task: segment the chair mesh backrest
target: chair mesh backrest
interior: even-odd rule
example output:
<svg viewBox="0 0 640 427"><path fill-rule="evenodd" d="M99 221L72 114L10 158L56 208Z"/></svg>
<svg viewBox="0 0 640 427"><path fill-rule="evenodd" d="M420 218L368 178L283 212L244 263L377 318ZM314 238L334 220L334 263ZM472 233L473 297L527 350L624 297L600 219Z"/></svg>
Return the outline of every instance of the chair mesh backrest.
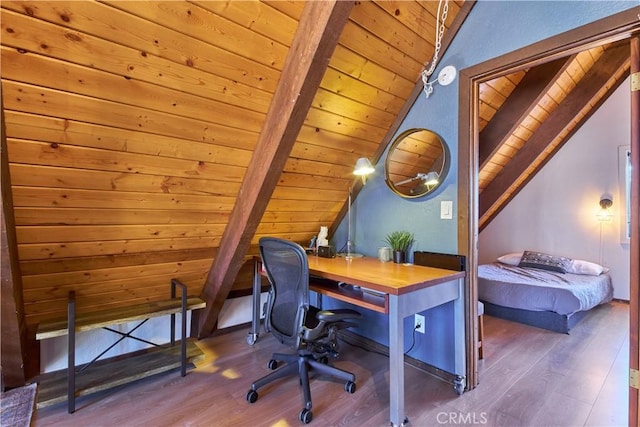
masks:
<svg viewBox="0 0 640 427"><path fill-rule="evenodd" d="M309 278L307 257L303 248L296 243L281 239L268 237L263 237L259 242L261 257L272 289L266 318L267 324L271 331L282 343L295 348L299 347L304 322L304 318L309 306Z"/></svg>

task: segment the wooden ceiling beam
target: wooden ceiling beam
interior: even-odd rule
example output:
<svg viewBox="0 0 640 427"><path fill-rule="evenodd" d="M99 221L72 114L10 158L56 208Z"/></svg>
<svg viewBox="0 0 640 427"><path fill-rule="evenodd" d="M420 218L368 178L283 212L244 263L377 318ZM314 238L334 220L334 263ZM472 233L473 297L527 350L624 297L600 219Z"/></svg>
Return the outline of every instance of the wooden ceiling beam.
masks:
<svg viewBox="0 0 640 427"><path fill-rule="evenodd" d="M573 55L568 57L555 60L530 69L511 94L479 135L479 164L481 170L518 126L528 115L567 67L575 56Z"/></svg>
<svg viewBox="0 0 640 427"><path fill-rule="evenodd" d="M564 129L607 83L613 74L628 61L629 55L628 42L608 48L584 77L551 115L545 121L500 173L482 192L479 196L479 219L483 217L500 199L509 188ZM609 88L606 95L576 125L570 134L565 137L562 143L558 144L539 167L494 211L489 218L484 218L479 225L480 231L488 224L542 167L587 120L621 83L622 79Z"/></svg>
<svg viewBox="0 0 640 427"><path fill-rule="evenodd" d="M25 369L32 368L34 364L28 365L26 350L28 346L24 314L22 292L22 276L20 270L14 212L5 129L4 106L0 95L0 162L1 166L0 193L0 200L2 207L0 214L0 245L1 251L0 274L0 320L2 340L0 346L0 363L2 370L3 392L5 387L12 388L24 385L27 377Z"/></svg>
<svg viewBox="0 0 640 427"><path fill-rule="evenodd" d="M208 306L200 316L198 337L209 336L215 329L219 314L243 262L246 253L299 133L344 27L355 2L335 1L306 2L290 49L287 55L279 81L260 133L256 147L248 167L229 221L222 237L218 253L212 264L203 291L203 296Z"/></svg>

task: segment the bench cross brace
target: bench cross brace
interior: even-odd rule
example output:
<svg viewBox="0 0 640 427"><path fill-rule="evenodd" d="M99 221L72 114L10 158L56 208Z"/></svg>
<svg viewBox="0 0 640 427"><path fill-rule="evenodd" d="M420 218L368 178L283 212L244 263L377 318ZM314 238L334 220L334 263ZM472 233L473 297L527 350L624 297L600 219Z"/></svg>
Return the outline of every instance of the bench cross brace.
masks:
<svg viewBox="0 0 640 427"><path fill-rule="evenodd" d="M67 383L68 413L75 413L75 378L76 374L75 359L76 325L76 298L75 291L70 291L68 299L67 325L68 329L68 354ZM186 376L186 361L187 357L186 332L187 290L185 285L176 279L171 279L171 299L176 298L176 288L181 287L181 346L181 376ZM80 373L95 362L117 344L127 338L134 339L155 346L160 346L157 344L131 335L133 332L149 320L148 318L143 320L131 330L125 333L106 327L102 328L122 336L99 355L82 367L79 371ZM171 346L175 345L175 313L171 313L171 333L170 342Z"/></svg>
<svg viewBox="0 0 640 427"><path fill-rule="evenodd" d="M145 319L142 321L132 329L126 333L107 327L103 327L102 329L122 336L119 339L113 343L92 360L84 365L78 372L82 372L98 360L105 354L114 347L125 339L128 338L135 340L154 346L159 347L160 345L136 336L131 335L132 333L148 321L150 319Z"/></svg>

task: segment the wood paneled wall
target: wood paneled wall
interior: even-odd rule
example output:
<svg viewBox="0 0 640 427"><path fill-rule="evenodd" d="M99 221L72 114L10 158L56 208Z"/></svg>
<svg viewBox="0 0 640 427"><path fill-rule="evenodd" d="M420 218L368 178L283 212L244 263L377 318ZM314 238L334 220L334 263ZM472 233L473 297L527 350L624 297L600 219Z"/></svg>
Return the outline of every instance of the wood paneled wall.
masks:
<svg viewBox="0 0 640 427"><path fill-rule="evenodd" d="M120 1L2 1L0 12L1 30L2 89L26 317L29 324L64 316L67 291L77 291L79 312L165 298L173 276L188 284L190 293L199 295L236 198L274 91L302 9L303 2L215 1L124 2ZM345 202L352 179L351 171L357 158L374 155L411 92L425 63L432 57L438 2L357 2L345 30L254 239L271 234L304 243L324 225L330 225ZM459 12L461 2L449 3L448 26ZM237 288L247 287L249 275L241 275Z"/></svg>

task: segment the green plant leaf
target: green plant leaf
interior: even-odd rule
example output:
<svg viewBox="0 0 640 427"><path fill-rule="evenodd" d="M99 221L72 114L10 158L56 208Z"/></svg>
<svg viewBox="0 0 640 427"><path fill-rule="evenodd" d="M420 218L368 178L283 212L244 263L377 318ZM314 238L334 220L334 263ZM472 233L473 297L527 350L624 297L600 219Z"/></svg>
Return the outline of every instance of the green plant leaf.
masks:
<svg viewBox="0 0 640 427"><path fill-rule="evenodd" d="M401 251L406 252L413 242L414 238L413 234L407 231L393 231L386 236L385 241L394 251Z"/></svg>

